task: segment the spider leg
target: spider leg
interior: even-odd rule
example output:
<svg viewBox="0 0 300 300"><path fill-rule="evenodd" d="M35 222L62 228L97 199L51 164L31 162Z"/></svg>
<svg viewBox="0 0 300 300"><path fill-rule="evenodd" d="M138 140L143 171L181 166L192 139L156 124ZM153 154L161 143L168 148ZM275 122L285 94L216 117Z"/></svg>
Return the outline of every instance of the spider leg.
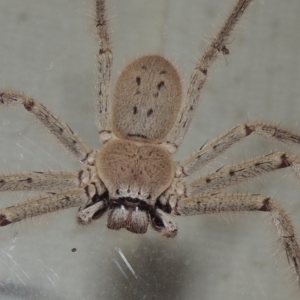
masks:
<svg viewBox="0 0 300 300"><path fill-rule="evenodd" d="M95 22L99 45L98 62L98 100L96 106L98 116L98 123L100 139L103 143L104 142L111 138L110 116L109 117L110 109L109 101L110 99L110 91L111 69L113 57L112 54L108 29L108 23L106 15L105 4L105 0L95 0L96 10L96 15Z"/></svg>
<svg viewBox="0 0 300 300"><path fill-rule="evenodd" d="M79 211L77 215L77 220L79 224L83 225L87 225L93 221L93 220L97 219L102 216L102 214L106 211L108 206L107 201L108 200L104 198L102 199L96 199L100 201L97 202L92 204L92 201L89 201L90 203L83 206L79 208Z"/></svg>
<svg viewBox="0 0 300 300"><path fill-rule="evenodd" d="M79 187L81 182L80 174L76 173L66 172L25 172L27 173L7 174L0 174L0 191L22 191L26 190L45 191L49 191L60 190Z"/></svg>
<svg viewBox="0 0 300 300"><path fill-rule="evenodd" d="M51 193L35 198L31 199L6 208L0 209L0 226L4 226L12 223L20 221L26 218L32 217L60 210L82 205L83 203L87 202L90 196L87 191L87 189L79 188L56 193Z"/></svg>
<svg viewBox="0 0 300 300"><path fill-rule="evenodd" d="M291 167L292 169L299 178L300 174L300 158L290 154L282 152L276 152L256 158L228 167L223 168L217 171L195 180L190 183L186 184L184 195L189 196L201 193L212 192L218 192L230 186L235 185L268 172L287 167Z"/></svg>
<svg viewBox="0 0 300 300"><path fill-rule="evenodd" d="M199 195L191 197L179 199L174 207L172 212L177 215L183 215L187 216L203 214L207 214L227 212L252 211L257 211L270 212L273 223L277 230L279 236L279 240L283 247L286 253L288 261L293 272L296 276L299 284L300 284L300 253L299 246L295 237L295 233L293 224L289 216L279 204L274 200L267 196L235 193L233 194L213 194Z"/></svg>
<svg viewBox="0 0 300 300"><path fill-rule="evenodd" d="M178 117L171 132L165 141L165 146L169 149L173 148L174 153L182 141L186 132L188 129L193 115L193 111L200 96L201 91L206 80L208 70L217 58L220 52L223 52L229 37L237 23L243 14L248 5L250 4L251 0L239 0L223 26L207 48L202 58L198 60L197 64L192 74L189 87L185 99Z"/></svg>
<svg viewBox="0 0 300 300"><path fill-rule="evenodd" d="M77 218L79 223L84 224L88 224L94 219L100 217L107 207L107 202L103 194L107 191L104 185L100 180L92 168L88 168L77 173L67 172L30 172L14 174L0 174L0 191L43 191L50 194L49 195L31 199L11 207L5 208L0 210L0 226L2 226L19 221L25 218L58 210L75 206L80 206Z"/></svg>
<svg viewBox="0 0 300 300"><path fill-rule="evenodd" d="M162 236L169 237L174 237L176 236L178 231L178 227L176 223L174 222L170 216L170 214L166 213L162 210L158 208L156 208L151 219L151 224L153 229L159 232ZM158 224L157 220L159 220Z"/></svg>
<svg viewBox="0 0 300 300"><path fill-rule="evenodd" d="M296 144L300 145L300 135L295 134L291 132L277 127L271 124L259 122L248 122L250 123L241 124L231 129L227 132L209 143L205 144L202 148L198 150L191 155L179 165L176 176L182 178L190 175L199 170L204 166L210 162L219 155L224 152L234 144L238 142L244 138L248 136L253 132L255 132L264 137L268 138L272 138L278 141L285 143L292 144Z"/></svg>
<svg viewBox="0 0 300 300"><path fill-rule="evenodd" d="M13 105L23 105L25 109L31 113L49 130L51 134L57 138L61 145L62 145L79 160L84 161L87 159L92 150L72 131L68 125L56 117L42 104L38 101L24 95L12 92L2 92L0 95L0 106L4 105L8 106Z"/></svg>

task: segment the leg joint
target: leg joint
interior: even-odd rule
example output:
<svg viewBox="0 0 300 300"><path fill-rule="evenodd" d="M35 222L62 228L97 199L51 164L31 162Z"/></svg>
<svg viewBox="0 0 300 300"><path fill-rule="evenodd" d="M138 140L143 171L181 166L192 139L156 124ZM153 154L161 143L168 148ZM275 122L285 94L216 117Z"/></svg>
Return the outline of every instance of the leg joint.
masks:
<svg viewBox="0 0 300 300"><path fill-rule="evenodd" d="M261 211L265 211L263 212L271 211L270 198L265 198L267 199L264 199L262 203L263 203L263 204L260 209L257 210Z"/></svg>

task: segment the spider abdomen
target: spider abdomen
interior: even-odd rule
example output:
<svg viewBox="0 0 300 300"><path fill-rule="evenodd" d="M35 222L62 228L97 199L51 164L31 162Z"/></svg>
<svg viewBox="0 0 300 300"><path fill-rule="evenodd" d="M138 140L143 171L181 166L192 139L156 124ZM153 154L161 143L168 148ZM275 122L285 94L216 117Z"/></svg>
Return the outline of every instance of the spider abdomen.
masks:
<svg viewBox="0 0 300 300"><path fill-rule="evenodd" d="M162 142L174 124L180 109L182 98L182 91L181 80L176 69L168 60L161 56L157 55L148 55L136 59L125 68L119 77L117 81L112 109L112 122L113 132L119 137L138 141L156 143Z"/></svg>

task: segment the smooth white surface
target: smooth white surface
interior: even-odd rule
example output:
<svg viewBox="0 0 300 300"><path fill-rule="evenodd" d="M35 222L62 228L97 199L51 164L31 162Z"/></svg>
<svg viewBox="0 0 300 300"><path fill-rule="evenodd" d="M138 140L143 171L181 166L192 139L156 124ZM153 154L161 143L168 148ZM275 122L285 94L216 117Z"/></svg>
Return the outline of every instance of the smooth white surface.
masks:
<svg viewBox="0 0 300 300"><path fill-rule="evenodd" d="M267 214L259 213L211 217L207 216L176 218L180 232L174 240L166 240L150 230L144 237L124 231L116 232L106 229L106 218L87 227L78 226L75 221L76 208L37 218L1 228L0 251L0 299L194 299L295 299L299 297L299 290L291 278L284 253L278 254L277 236L272 228ZM255 0L244 16L229 44L230 56L221 56L209 74L210 78L203 91L201 101L188 134L176 158L180 161L203 144L235 125L250 120L265 120L293 130L300 133L299 115L300 111L300 36L299 1ZM0 88L11 88L35 97L58 115L92 147L98 147L97 129L94 124L93 103L95 98L97 42L93 35L93 1L23 0L0 1ZM162 54L175 61L187 86L196 58L203 53L207 43L225 19L236 0L171 0L137 0L117 1L108 1L114 56L113 79L125 64L139 55L154 53ZM0 110L0 150L1 172L15 172L33 170L77 170L81 165L68 156L23 108ZM267 194L277 199L290 214L300 233L300 181L288 170L282 170L242 185L238 190ZM272 151L286 149L300 155L300 147L286 148L274 142L265 141L253 135L234 147L203 170L202 174L219 167ZM1 208L33 195L22 193L2 193ZM124 255L134 271L137 279L131 272L119 251Z"/></svg>

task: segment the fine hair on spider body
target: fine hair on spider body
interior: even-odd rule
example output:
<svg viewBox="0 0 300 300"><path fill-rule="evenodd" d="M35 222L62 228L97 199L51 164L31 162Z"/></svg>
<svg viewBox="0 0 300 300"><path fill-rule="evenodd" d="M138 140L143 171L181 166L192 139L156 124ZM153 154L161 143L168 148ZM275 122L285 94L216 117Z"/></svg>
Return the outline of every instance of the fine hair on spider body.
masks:
<svg viewBox="0 0 300 300"><path fill-rule="evenodd" d="M110 89L111 83L112 52L104 0L95 0L95 26L99 44L98 61L98 80L96 110L99 138L102 145L99 149L92 149L79 138L68 125L58 118L42 104L36 100L19 93L8 91L0 91L0 106L20 105L37 118L70 154L83 164L83 168L77 172L28 172L13 174L0 174L0 191L41 191L42 195L0 210L0 227L28 218L72 207L78 207L77 220L79 224L86 225L99 218L107 211L107 227L114 230L125 229L133 233L142 234L146 233L149 226L162 235L168 237L175 237L179 228L171 216L187 216L228 212L254 211L269 212L292 271L300 284L300 252L292 221L281 205L269 196L243 193L225 193L226 189L261 175L278 169L290 167L295 174L300 177L300 157L287 152L274 152L223 168L189 182L183 180L197 172L236 143L253 133L288 144L300 145L300 135L271 124L262 122L248 122L234 127L194 152L182 162L176 162L171 158L182 142L192 120L194 109L197 104L209 70L220 54L229 55L228 42L234 28L252 0L238 0L223 26L210 43L202 57L198 59L190 80L186 95L183 95L180 77L176 69L170 61L159 55L150 55L139 57L127 65L117 79L115 90L111 93Z"/></svg>

